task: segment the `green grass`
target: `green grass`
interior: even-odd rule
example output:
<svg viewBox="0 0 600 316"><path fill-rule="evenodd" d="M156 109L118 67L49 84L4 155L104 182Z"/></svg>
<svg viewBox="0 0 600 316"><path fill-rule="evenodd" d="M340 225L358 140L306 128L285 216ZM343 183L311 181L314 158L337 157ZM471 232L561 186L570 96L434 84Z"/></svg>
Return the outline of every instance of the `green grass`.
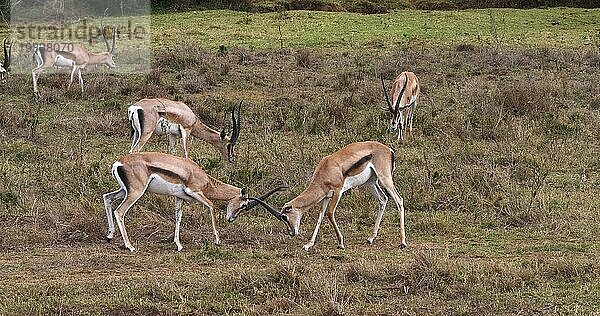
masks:
<svg viewBox="0 0 600 316"><path fill-rule="evenodd" d="M282 29L284 48L314 48L332 50L346 49L357 50L389 50L408 44L415 50L425 44L452 45L467 43L479 45L497 45L535 47L579 47L584 44L598 43L600 28L597 23L600 18L600 9L587 10L564 8L526 10L500 9L454 11L425 11L403 10L381 15L362 15L354 13L332 13L326 12L292 11L281 13L249 13L229 11L200 11L151 16L153 25L158 32L154 33L154 42L162 44L172 41L179 42L184 39L197 42L204 47L215 49L220 45L273 49L280 47L279 25ZM173 18L190 27L180 31L179 26L171 23Z"/></svg>
<svg viewBox="0 0 600 316"><path fill-rule="evenodd" d="M147 74L86 73L86 95L82 98L75 88L65 92L67 74L47 72L40 81L41 100L31 97L31 76L15 74L0 92L0 314L99 315L350 315L543 314L594 315L600 311L600 244L597 237L600 226L600 107L598 29L593 22L599 10L552 9L439 12L401 11L379 17L342 13L293 12L282 22L286 50L279 50L277 13L251 14L223 11L192 12L153 16L153 70ZM301 247L308 239L316 219L316 208L304 217L301 236L288 238L282 225L259 208L226 225L223 210L217 214L223 245L213 246L208 212L198 205L185 205L181 235L184 251L178 254L173 243L173 199L145 195L127 215L126 224L137 254L124 251L118 233L113 243L105 242L106 222L101 195L116 188L109 166L129 149L129 131L125 113L127 106L139 98L161 96L186 101L205 123L217 127L229 124L226 115L232 103L245 99L237 164L221 162L212 147L193 139L190 154L213 176L257 193L284 181L291 189L271 199L279 206L303 190L320 158L353 141L374 139L396 149L395 183L405 200L408 249L399 250L398 215L389 204L375 245L366 245L374 220L376 202L366 190L351 190L343 198L336 214L348 249L338 250L331 225L324 223L314 248L305 253ZM388 82L406 68L419 75L423 93L416 111L415 131L401 144L389 130L378 74L382 73ZM152 137L146 150L166 150L166 140ZM410 21L404 26L377 27L386 21ZM498 21L496 38L491 31L490 11ZM408 38L386 40L410 27ZM228 47L226 55L216 52L220 43ZM552 26L551 19L561 17L558 25ZM526 32L522 26L527 19L531 20Z"/></svg>

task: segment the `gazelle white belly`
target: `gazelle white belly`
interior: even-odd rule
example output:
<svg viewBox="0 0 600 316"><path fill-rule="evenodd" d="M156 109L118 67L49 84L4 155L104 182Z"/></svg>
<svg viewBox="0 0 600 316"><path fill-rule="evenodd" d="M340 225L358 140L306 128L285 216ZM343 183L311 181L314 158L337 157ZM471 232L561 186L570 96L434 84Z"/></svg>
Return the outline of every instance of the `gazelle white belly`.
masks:
<svg viewBox="0 0 600 316"><path fill-rule="evenodd" d="M75 64L76 63L72 60L66 58L61 55L57 55L55 61L53 65L55 66L62 67L73 67Z"/></svg>
<svg viewBox="0 0 600 316"><path fill-rule="evenodd" d="M148 192L156 193L159 194L175 196L187 200L192 200L193 198L186 193L186 186L182 184L175 184L167 181L155 174L150 176L150 177L147 189Z"/></svg>
<svg viewBox="0 0 600 316"><path fill-rule="evenodd" d="M373 170L374 166L369 162L364 170L358 174L350 177L347 177L344 182L341 192L342 193L354 187L360 186L369 180L373 174Z"/></svg>
<svg viewBox="0 0 600 316"><path fill-rule="evenodd" d="M160 118L157 123L154 133L158 135L162 135L169 134L181 137L180 125L178 124L172 123L163 118Z"/></svg>

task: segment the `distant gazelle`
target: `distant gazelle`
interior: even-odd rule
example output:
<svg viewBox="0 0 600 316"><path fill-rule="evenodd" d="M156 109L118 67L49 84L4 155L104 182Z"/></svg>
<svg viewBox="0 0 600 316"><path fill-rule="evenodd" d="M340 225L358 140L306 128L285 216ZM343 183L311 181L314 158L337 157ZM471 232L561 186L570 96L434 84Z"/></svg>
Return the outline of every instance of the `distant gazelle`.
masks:
<svg viewBox="0 0 600 316"><path fill-rule="evenodd" d="M0 63L0 83L6 83L7 77L7 73L10 69L11 60L12 54L12 49L13 41L11 41L7 45L8 38L4 38L3 41L4 60Z"/></svg>
<svg viewBox="0 0 600 316"><path fill-rule="evenodd" d="M416 76L413 72L402 72L394 81L391 88L392 102L390 101L384 81L383 76L381 76L381 81L389 112L391 113L392 117L391 116L390 126L392 130L399 129L398 140L403 140L405 126L408 125L411 132L413 128L413 118L420 90L419 82Z"/></svg>
<svg viewBox="0 0 600 316"><path fill-rule="evenodd" d="M70 82L67 89L71 88L75 74L77 71L82 95L84 90L83 84L82 69L89 65L99 64L103 64L112 69L116 67L114 60L114 53L117 30L112 28L112 46L109 44L103 28L102 34L107 50L106 52L97 53L89 52L86 48L79 44L61 43L51 43L46 46L42 45L38 45L34 47L34 56L37 66L32 71L34 93L38 94L38 88L37 84L40 74L46 69L54 66L59 67L67 67L71 68Z"/></svg>
<svg viewBox="0 0 600 316"><path fill-rule="evenodd" d="M379 207L372 235L367 241L372 244L377 235L382 218L388 199L386 192L393 198L399 211L401 248L406 247L406 242L404 224L404 212L403 199L398 193L394 185L392 175L394 168L394 153L389 147L374 141L352 143L322 159L317 166L313 174L311 182L307 188L298 196L284 205L280 212L259 199L249 198L261 204L280 220L287 224L289 235L294 236L300 233L300 222L304 213L317 203L322 202L322 207L311 240L302 247L307 250L314 245L318 231L324 216L326 214L336 233L340 248L344 248L344 240L335 219L335 211L342 194L350 189L364 184L368 186L373 195L379 201Z"/></svg>
<svg viewBox="0 0 600 316"><path fill-rule="evenodd" d="M123 157L113 164L112 173L120 188L117 190L103 195L106 214L108 222L108 239L112 240L114 236L114 230L113 213L124 241L125 247L131 251L136 251L129 239L125 228L124 219L126 213L137 201L146 192L175 196L175 217L176 221L174 240L179 252L183 247L179 240L180 225L182 214L182 201L197 201L210 210L215 245L221 243L216 224L213 200L228 201L227 208L228 218L232 213L236 213L253 208L257 203L249 200L247 191L222 182L210 176L192 160L156 152L145 152L131 154ZM259 198L264 199L282 188L272 190ZM120 201L119 205L113 212L111 204L115 201Z"/></svg>
<svg viewBox="0 0 600 316"><path fill-rule="evenodd" d="M153 133L161 135L166 133L169 137L169 149L173 154L176 137L182 137L185 157L189 158L189 144L190 134L207 142L217 149L229 162L233 162L235 158L234 149L238 139L240 131L240 111L242 103L232 109L232 123L233 125L231 134L227 135L224 129L219 132L207 126L200 121L189 107L182 102L174 101L166 99L156 98L158 99L143 99L128 107L128 117L132 127L133 133L131 148L129 152L131 153L140 151Z"/></svg>

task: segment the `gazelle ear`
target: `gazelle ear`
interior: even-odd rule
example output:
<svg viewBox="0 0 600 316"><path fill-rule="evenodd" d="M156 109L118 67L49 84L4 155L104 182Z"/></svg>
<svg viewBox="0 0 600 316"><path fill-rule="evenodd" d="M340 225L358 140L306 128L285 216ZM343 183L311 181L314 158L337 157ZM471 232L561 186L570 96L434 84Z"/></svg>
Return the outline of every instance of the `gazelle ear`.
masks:
<svg viewBox="0 0 600 316"><path fill-rule="evenodd" d="M226 136L227 136L225 130L226 129L222 129L220 133L220 138L221 140L225 140Z"/></svg>
<svg viewBox="0 0 600 316"><path fill-rule="evenodd" d="M241 196L247 198L248 196L248 192L247 188L242 188L241 192Z"/></svg>

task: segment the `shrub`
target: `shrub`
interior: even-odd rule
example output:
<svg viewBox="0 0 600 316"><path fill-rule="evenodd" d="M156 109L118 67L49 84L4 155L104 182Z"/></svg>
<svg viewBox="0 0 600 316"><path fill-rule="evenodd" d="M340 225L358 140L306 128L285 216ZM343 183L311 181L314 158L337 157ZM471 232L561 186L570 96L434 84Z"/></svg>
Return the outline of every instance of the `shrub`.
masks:
<svg viewBox="0 0 600 316"><path fill-rule="evenodd" d="M311 68L313 65L313 60L309 51L307 50L302 49L301 51L300 49L296 55L296 63L299 67L306 68Z"/></svg>

